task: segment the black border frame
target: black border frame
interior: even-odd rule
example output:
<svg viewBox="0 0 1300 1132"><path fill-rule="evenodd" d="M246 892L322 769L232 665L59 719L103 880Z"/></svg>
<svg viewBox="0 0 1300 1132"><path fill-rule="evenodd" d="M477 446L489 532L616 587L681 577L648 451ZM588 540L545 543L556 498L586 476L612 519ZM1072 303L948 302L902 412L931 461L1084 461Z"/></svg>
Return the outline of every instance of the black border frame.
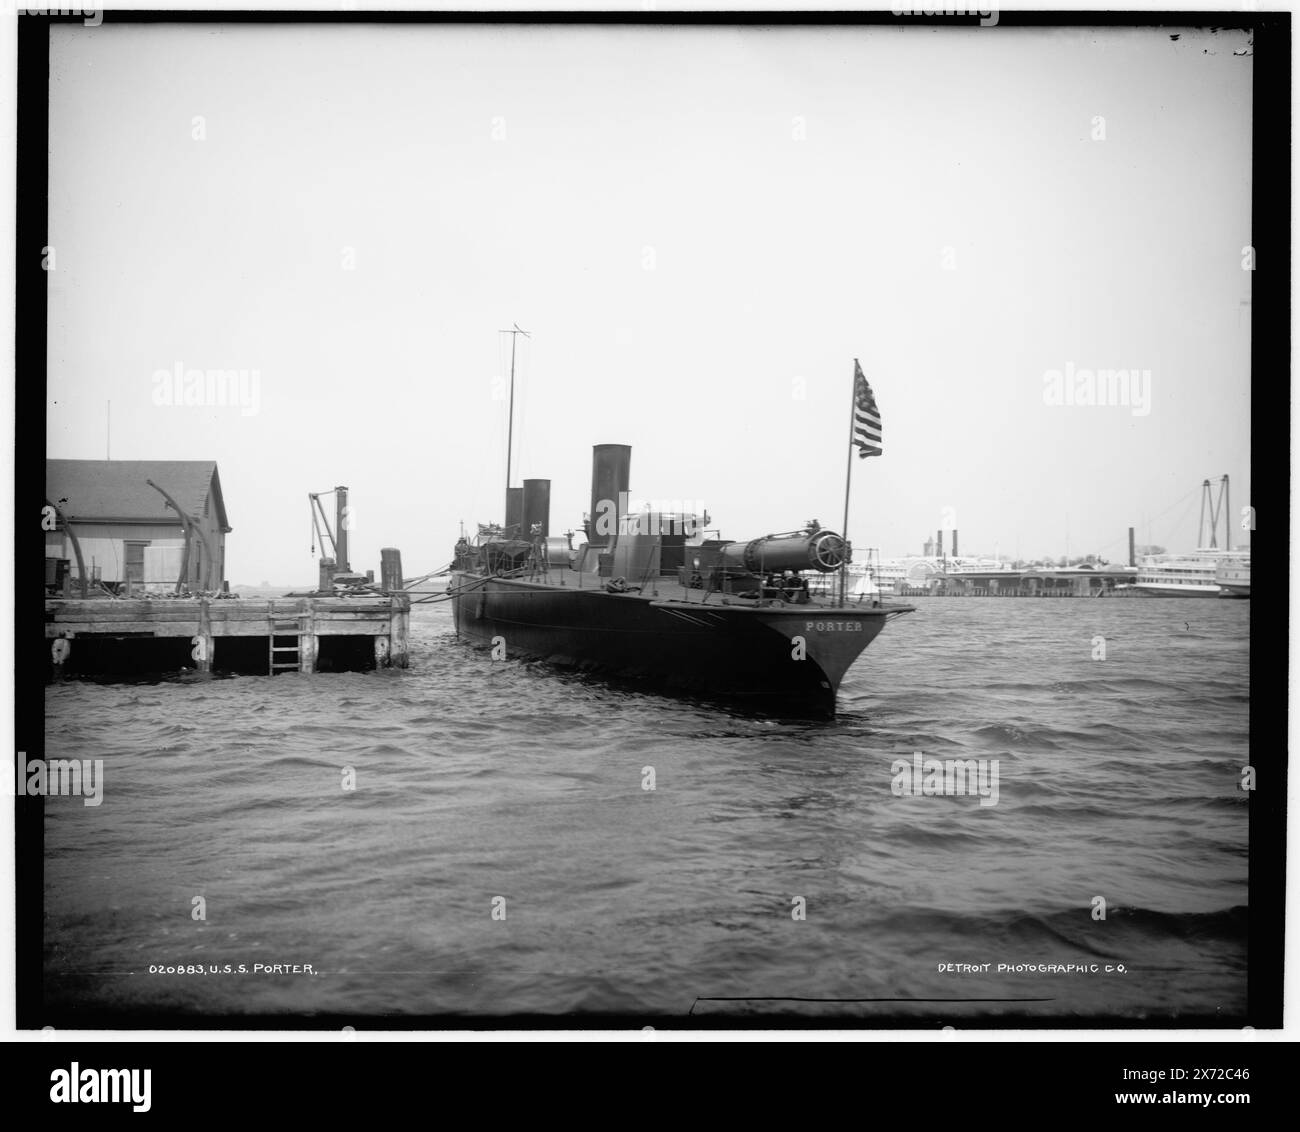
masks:
<svg viewBox="0 0 1300 1132"><path fill-rule="evenodd" d="M1251 474L1258 524L1252 540L1263 562L1289 562L1290 420L1278 406L1277 373L1285 374L1286 405L1290 403L1291 231L1291 14L1287 12L1002 12L997 27L1207 27L1251 30L1254 40L1252 235L1256 256L1253 290ZM349 1025L376 1030L624 1030L652 1026L665 1030L871 1030L964 1028L997 1030L1218 1029L1242 1025L1242 1019L1181 1015L1172 1020L1118 1017L957 1019L902 1017L630 1017L617 1015L379 1016L186 1015L45 1009L43 979L43 801L15 799L15 1004L18 1029L235 1030L337 1030ZM82 16L28 15L18 20L17 91L14 558L15 756L44 757L43 664L21 663L30 642L43 640L43 611L19 588L26 577L41 576L36 539L20 538L42 506L46 425L47 281L41 262L48 231L49 25L82 22ZM1261 632L1266 624L1289 623L1289 593L1282 587L1258 595L1251 611L1251 758L1260 782L1250 801L1247 1025L1271 1029L1283 1026L1287 764L1286 735L1289 658L1279 664L1275 645ZM353 12L242 11L170 12L102 11L105 23L373 24L512 24L701 26L936 26L933 17L893 17L889 12ZM945 20L947 26L979 27L975 16ZM1287 453L1286 467L1276 467L1279 450Z"/></svg>

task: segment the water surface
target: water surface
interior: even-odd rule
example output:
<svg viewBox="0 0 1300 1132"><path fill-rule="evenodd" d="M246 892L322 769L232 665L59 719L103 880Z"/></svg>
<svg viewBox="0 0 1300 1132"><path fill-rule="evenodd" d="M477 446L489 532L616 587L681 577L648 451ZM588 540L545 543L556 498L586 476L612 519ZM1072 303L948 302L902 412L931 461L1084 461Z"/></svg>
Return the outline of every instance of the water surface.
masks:
<svg viewBox="0 0 1300 1132"><path fill-rule="evenodd" d="M49 1007L184 1016L345 1014L373 1026L384 1016L627 1014L677 1019L721 1013L972 1020L1021 1016L1173 1022L1188 1016L1239 1018L1245 1012L1248 796L1238 787L1249 735L1248 603L1210 600L930 599L886 629L847 675L834 722L786 721L609 686L535 664L496 661L455 641L445 603L414 608L409 671L122 685L69 681L46 689L47 757L104 759L103 805L56 797L45 801L45 991ZM919 751L932 758L998 760L998 799L896 795L892 764ZM313 973L252 973L257 964L311 965ZM1023 969L1045 964L1083 965L1069 975ZM202 968L203 974L149 974L158 965ZM940 964L990 965L989 972L940 971Z"/></svg>

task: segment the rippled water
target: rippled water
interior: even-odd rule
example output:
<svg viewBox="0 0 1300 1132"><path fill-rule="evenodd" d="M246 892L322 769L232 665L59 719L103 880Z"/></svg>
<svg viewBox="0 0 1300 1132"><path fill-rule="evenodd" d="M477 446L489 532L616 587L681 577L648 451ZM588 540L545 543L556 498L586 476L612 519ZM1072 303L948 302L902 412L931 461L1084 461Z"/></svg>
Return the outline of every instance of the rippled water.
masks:
<svg viewBox="0 0 1300 1132"><path fill-rule="evenodd" d="M339 1013L373 1026L375 1016L612 1013L631 1015L785 1014L973 1019L1022 1015L1163 1020L1219 1014L1227 1021L1245 1012L1248 797L1239 787L1249 726L1248 603L1211 600L929 600L888 627L848 674L834 722L781 721L620 689L534 664L498 662L454 642L447 605L415 607L410 671L123 685L67 682L46 690L47 756L104 759L103 805L62 797L46 801L46 1001L51 1008L190 1015ZM998 804L971 797L897 796L891 763L923 755L998 759ZM1096 973L997 972L997 965L1097 964ZM252 974L255 963L312 965L314 974ZM205 974L149 974L150 965L201 966ZM991 964L989 972L939 971L946 963Z"/></svg>

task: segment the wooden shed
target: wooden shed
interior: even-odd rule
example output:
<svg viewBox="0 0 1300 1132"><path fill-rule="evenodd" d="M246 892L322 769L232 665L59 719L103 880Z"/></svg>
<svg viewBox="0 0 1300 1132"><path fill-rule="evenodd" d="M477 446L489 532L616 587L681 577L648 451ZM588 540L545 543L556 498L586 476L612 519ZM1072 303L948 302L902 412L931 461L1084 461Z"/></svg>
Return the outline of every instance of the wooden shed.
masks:
<svg viewBox="0 0 1300 1132"><path fill-rule="evenodd" d="M72 580L79 583L77 550L89 581L98 581L114 592L142 592L175 587L184 569L184 585L193 592L221 591L225 578L224 537L230 531L216 461L152 461L47 459L46 504L54 509L54 518L45 524L45 558L68 560Z"/></svg>

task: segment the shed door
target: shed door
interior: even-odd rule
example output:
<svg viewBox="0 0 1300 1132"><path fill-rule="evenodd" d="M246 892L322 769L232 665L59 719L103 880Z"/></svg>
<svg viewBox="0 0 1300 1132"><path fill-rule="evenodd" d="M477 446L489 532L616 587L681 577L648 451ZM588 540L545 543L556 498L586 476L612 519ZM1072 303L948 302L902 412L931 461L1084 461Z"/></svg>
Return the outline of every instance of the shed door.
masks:
<svg viewBox="0 0 1300 1132"><path fill-rule="evenodd" d="M144 580L144 548L150 544L146 541L126 541L124 545L125 551L125 580L132 585L142 585Z"/></svg>

